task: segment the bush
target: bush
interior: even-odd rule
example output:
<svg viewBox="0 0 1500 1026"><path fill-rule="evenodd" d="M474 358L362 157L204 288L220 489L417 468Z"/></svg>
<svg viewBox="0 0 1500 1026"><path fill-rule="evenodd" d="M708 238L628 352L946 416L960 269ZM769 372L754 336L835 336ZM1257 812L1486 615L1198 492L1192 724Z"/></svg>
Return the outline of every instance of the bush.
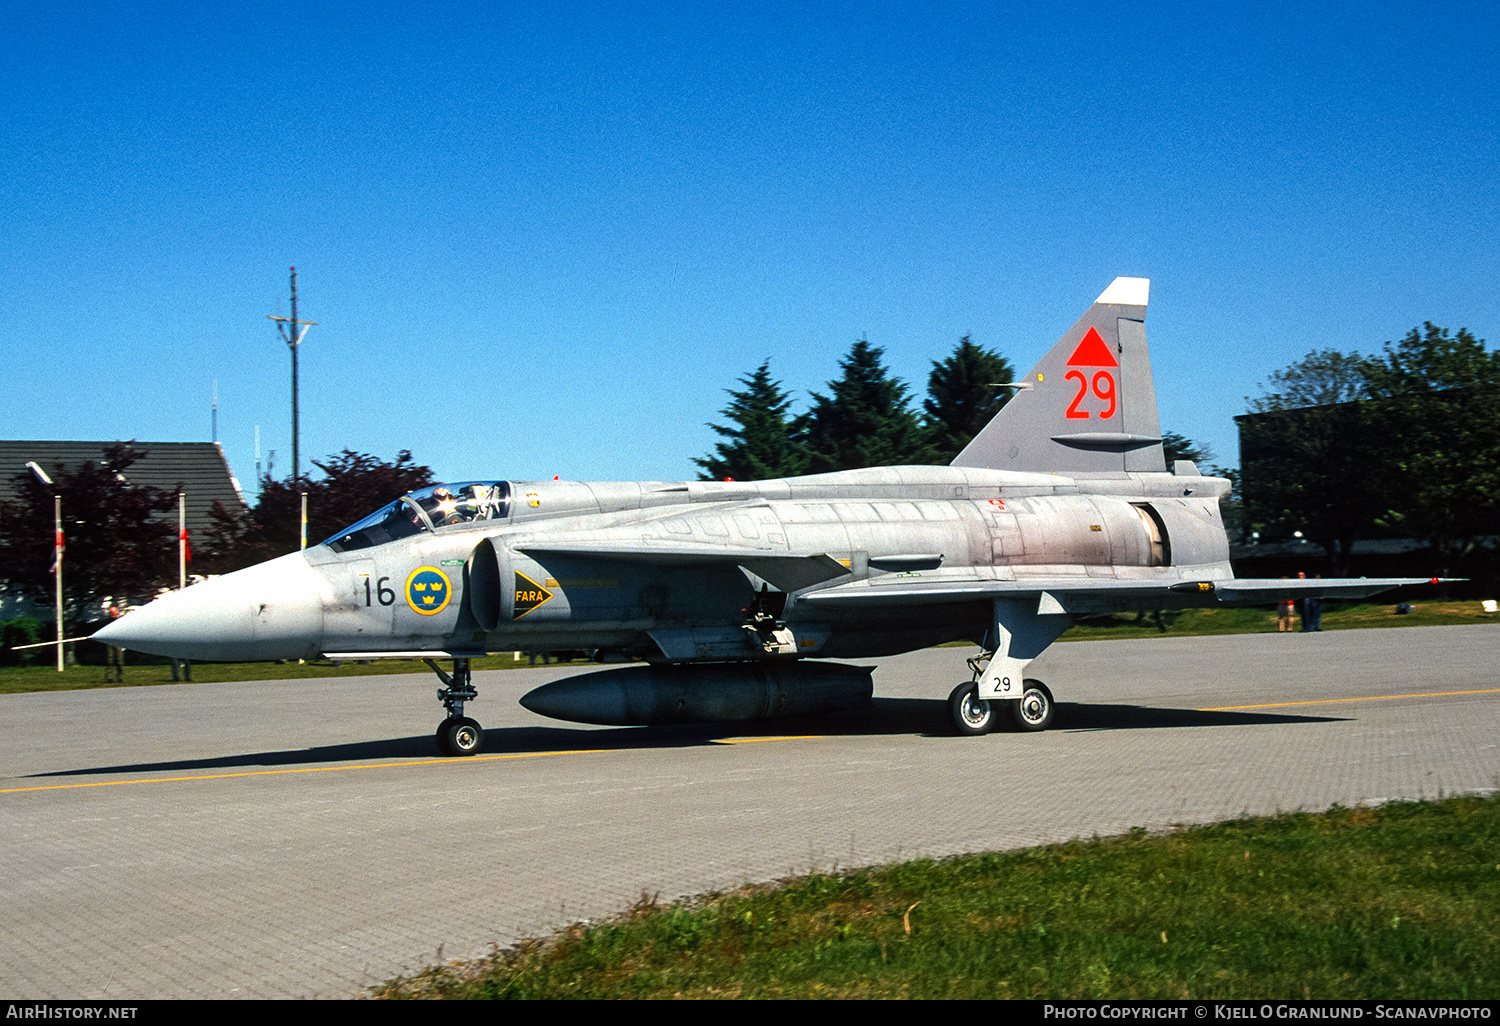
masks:
<svg viewBox="0 0 1500 1026"><path fill-rule="evenodd" d="M32 651L22 652L15 651L15 647L39 642L42 624L36 618L24 616L5 621L0 621L0 665L7 666L29 665L32 660Z"/></svg>

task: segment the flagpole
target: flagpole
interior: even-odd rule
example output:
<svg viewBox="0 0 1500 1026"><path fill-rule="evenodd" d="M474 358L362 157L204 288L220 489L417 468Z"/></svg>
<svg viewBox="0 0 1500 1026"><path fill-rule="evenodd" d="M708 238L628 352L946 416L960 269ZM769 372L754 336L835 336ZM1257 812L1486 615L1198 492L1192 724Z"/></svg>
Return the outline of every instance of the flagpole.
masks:
<svg viewBox="0 0 1500 1026"><path fill-rule="evenodd" d="M62 530L60 490L36 461L30 461L25 466L39 484L54 491L54 561L50 571L55 577L55 600L57 663L58 672L64 672L64 633L62 586L62 565L65 541Z"/></svg>
<svg viewBox="0 0 1500 1026"><path fill-rule="evenodd" d="M178 495L179 531L179 589L185 588L186 584L187 534L185 523L185 494L180 491Z"/></svg>
<svg viewBox="0 0 1500 1026"><path fill-rule="evenodd" d="M55 596L57 639L57 669L59 673L64 672L64 635L62 570L63 564L64 544L61 521L61 504L60 495L54 494L55 529Z"/></svg>

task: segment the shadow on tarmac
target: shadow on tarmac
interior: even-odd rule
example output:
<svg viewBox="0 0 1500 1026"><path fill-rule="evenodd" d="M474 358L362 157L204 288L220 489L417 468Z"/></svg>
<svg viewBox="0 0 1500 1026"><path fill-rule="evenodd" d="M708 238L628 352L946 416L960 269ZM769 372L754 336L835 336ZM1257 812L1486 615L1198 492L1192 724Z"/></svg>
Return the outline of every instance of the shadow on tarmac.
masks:
<svg viewBox="0 0 1500 1026"><path fill-rule="evenodd" d="M1195 727L1243 726L1333 722L1348 718L1294 714L1280 714L1240 711L1217 711L1110 704L1058 702L1055 707L1055 718L1050 731L1120 730ZM926 737L954 737L946 701L927 699L876 699L869 710L842 714L824 719L820 733L832 735L885 734L913 734ZM997 733L1008 732L1003 726Z"/></svg>
<svg viewBox="0 0 1500 1026"><path fill-rule="evenodd" d="M535 755L585 750L598 751L690 748L719 743L727 739L771 738L795 735L842 736L913 736L975 743L975 739L953 737L946 700L874 698L867 707L819 716L745 722L638 727L579 728L560 725L488 728L480 756ZM29 775L33 778L270 768L387 760L438 761L433 735L422 735L280 751L74 769ZM1192 727L1253 726L1335 722L1349 718L1240 711L1215 711L1123 705L1058 703L1052 731L1144 730Z"/></svg>

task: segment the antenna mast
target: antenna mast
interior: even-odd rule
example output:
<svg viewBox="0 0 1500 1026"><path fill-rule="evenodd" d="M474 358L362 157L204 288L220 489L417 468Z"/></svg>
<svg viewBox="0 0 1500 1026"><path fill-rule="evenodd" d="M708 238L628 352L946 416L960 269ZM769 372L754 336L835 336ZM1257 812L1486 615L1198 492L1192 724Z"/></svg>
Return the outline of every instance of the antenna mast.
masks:
<svg viewBox="0 0 1500 1026"><path fill-rule="evenodd" d="M298 347L306 333L308 327L315 326L317 322L299 321L297 317L297 276L294 265L291 270L291 318L268 315L268 319L275 321L279 332L290 349L292 364L292 414L293 484L300 484L299 436L298 371Z"/></svg>

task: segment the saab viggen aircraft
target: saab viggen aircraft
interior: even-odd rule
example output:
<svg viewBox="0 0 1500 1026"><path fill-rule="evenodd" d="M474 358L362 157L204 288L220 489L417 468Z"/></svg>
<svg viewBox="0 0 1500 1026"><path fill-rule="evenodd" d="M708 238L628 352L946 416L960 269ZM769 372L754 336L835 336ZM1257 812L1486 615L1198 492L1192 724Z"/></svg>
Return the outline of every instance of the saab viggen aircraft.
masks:
<svg viewBox="0 0 1500 1026"><path fill-rule="evenodd" d="M964 639L980 646L968 679L948 696L953 725L960 734L983 735L1004 721L1022 731L1043 730L1053 722L1054 695L1026 669L1080 614L1238 604L1268 604L1294 595L1362 597L1426 579L1291 580L1234 578L1219 503L1231 486L1182 460L1166 468L1145 332L1149 280L1118 277L1020 383L1012 399L948 466L894 466L764 481L607 483L476 481L433 486L403 496L316 546L162 596L94 634L102 642L154 654L202 660L423 658L438 673L446 716L435 735L443 754L472 755L483 746L483 729L463 711L475 697L469 661L491 651L590 651L600 662L629 663L547 684L519 699L543 715L590 723L633 724L745 719L816 712L871 698L871 669L829 661L883 656Z"/></svg>

